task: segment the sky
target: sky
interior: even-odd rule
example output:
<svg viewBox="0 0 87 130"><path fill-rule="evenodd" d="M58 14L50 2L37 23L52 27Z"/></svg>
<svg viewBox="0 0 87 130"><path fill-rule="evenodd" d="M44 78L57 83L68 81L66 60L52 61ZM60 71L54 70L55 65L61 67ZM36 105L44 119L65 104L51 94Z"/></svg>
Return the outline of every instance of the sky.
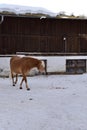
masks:
<svg viewBox="0 0 87 130"><path fill-rule="evenodd" d="M59 0L61 1L57 0L0 0L0 4L4 3L7 4L14 4L28 6L43 7L47 9L53 11L51 12L57 13L63 11L68 14L83 15L87 15L87 6L86 2L87 4L86 0Z"/></svg>

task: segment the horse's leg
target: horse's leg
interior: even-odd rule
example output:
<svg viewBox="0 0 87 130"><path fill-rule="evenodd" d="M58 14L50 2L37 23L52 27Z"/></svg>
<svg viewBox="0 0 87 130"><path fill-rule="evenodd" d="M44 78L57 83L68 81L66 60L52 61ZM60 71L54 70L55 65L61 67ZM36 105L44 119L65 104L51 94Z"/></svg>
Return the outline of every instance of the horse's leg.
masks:
<svg viewBox="0 0 87 130"><path fill-rule="evenodd" d="M13 73L11 73L12 80L13 84L13 86L15 86L14 77Z"/></svg>
<svg viewBox="0 0 87 130"><path fill-rule="evenodd" d="M18 74L16 74L16 78L15 83L16 84L18 80Z"/></svg>
<svg viewBox="0 0 87 130"><path fill-rule="evenodd" d="M20 89L22 89L22 84L24 80L24 77L23 77L20 84Z"/></svg>
<svg viewBox="0 0 87 130"><path fill-rule="evenodd" d="M27 90L30 90L30 88L28 87L26 75L23 75L22 81L21 81L20 85L20 89L22 89L22 84L25 79L25 82Z"/></svg>
<svg viewBox="0 0 87 130"><path fill-rule="evenodd" d="M31 89L28 87L26 75L24 78L26 86L26 89L29 90Z"/></svg>

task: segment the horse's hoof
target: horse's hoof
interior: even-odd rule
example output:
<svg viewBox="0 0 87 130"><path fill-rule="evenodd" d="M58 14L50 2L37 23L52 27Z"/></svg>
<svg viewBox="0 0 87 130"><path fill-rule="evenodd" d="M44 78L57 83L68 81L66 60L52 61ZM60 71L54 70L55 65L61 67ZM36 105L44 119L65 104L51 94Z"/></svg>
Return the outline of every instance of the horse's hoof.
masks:
<svg viewBox="0 0 87 130"><path fill-rule="evenodd" d="M19 88L22 89L22 87Z"/></svg>
<svg viewBox="0 0 87 130"><path fill-rule="evenodd" d="M31 88L27 88L28 92L30 89Z"/></svg>

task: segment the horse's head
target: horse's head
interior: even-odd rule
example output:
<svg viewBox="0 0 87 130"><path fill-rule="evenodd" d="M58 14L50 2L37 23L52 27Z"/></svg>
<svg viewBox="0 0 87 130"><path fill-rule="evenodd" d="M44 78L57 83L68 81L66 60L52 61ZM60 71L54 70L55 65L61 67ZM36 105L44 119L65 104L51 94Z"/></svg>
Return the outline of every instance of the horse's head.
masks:
<svg viewBox="0 0 87 130"><path fill-rule="evenodd" d="M45 73L45 65L43 61L40 61L37 67L40 73Z"/></svg>

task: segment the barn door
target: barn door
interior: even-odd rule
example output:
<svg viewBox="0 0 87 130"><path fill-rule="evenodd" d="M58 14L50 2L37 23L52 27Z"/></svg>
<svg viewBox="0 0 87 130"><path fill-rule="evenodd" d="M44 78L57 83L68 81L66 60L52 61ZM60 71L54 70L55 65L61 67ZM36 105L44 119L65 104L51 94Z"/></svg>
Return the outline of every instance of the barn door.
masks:
<svg viewBox="0 0 87 130"><path fill-rule="evenodd" d="M72 35L68 35L67 38L66 36L64 40L63 38L64 42L64 49L66 53L78 53L80 49L79 40L78 36Z"/></svg>
<svg viewBox="0 0 87 130"><path fill-rule="evenodd" d="M83 52L81 53L86 52L87 52L87 34L80 34L79 37L80 48L80 52Z"/></svg>

